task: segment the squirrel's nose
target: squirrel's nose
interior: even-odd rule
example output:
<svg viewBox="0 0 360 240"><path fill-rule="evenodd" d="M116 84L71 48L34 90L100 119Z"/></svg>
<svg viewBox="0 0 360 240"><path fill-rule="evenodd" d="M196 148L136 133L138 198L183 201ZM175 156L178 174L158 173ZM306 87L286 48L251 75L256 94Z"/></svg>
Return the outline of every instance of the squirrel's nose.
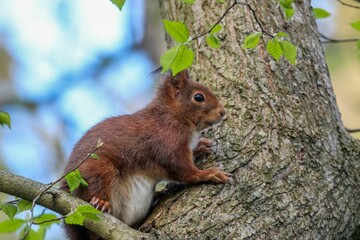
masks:
<svg viewBox="0 0 360 240"><path fill-rule="evenodd" d="M219 112L219 113L222 118L225 114L225 110L223 107Z"/></svg>

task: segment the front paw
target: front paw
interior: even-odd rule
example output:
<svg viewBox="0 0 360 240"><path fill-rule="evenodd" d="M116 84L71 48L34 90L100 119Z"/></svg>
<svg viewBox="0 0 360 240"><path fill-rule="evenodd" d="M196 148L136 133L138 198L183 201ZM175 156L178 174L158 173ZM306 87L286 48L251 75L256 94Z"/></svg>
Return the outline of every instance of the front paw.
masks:
<svg viewBox="0 0 360 240"><path fill-rule="evenodd" d="M204 170L207 171L208 171L208 181L216 184L221 183L225 184L225 183L229 182L233 174L222 171L217 167L213 167L208 169Z"/></svg>
<svg viewBox="0 0 360 240"><path fill-rule="evenodd" d="M100 211L110 213L111 211L111 206L109 202L101 199L97 197L93 197L90 202L90 204Z"/></svg>
<svg viewBox="0 0 360 240"><path fill-rule="evenodd" d="M213 147L215 144L209 139L204 138L200 138L197 145L193 151L193 155L196 161L197 160L201 160L207 157L211 154L213 153Z"/></svg>

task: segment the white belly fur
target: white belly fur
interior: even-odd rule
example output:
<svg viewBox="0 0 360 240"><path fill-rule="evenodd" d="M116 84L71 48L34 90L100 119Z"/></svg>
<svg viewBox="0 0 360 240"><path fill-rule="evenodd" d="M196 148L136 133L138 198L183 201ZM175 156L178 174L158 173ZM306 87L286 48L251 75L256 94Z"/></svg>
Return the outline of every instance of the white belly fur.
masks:
<svg viewBox="0 0 360 240"><path fill-rule="evenodd" d="M134 175L122 180L117 180L112 183L113 185L110 202L112 210L111 214L126 224L130 226L135 226L140 223L146 216L151 206L152 200L157 182L150 178L144 176L138 175ZM196 147L200 136L200 132L194 132L191 139L189 146L192 150Z"/></svg>
<svg viewBox="0 0 360 240"><path fill-rule="evenodd" d="M189 145L190 149L194 150L197 145L199 138L201 133L199 132L194 132L193 134Z"/></svg>
<svg viewBox="0 0 360 240"><path fill-rule="evenodd" d="M124 181L119 181L114 183L116 187L112 190L111 198L112 214L126 224L130 226L135 226L141 222L146 216L151 206L153 195L154 195L156 182L149 178L143 176L137 175L133 175L128 178Z"/></svg>

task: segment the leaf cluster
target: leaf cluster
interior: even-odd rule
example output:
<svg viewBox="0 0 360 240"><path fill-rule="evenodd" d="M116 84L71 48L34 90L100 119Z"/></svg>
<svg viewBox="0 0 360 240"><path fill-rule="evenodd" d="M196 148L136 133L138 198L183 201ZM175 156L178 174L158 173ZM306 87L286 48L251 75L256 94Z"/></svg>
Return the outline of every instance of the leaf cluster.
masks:
<svg viewBox="0 0 360 240"><path fill-rule="evenodd" d="M17 200L11 203L0 203L0 209L10 218L1 222L0 223L0 233L9 233L21 230L21 236L24 236L25 231L28 229L31 220L27 219L15 218L16 215L20 213L31 209L33 203L22 199ZM33 218L33 223L40 226L37 230L31 229L28 232L25 239L30 240L40 240L45 238L46 232L52 224L56 224L60 221L56 214L44 213L40 215Z"/></svg>
<svg viewBox="0 0 360 240"><path fill-rule="evenodd" d="M295 46L289 41L286 39L288 39L288 35L287 34L283 32L278 32L275 37L267 41L266 48L267 52L277 61L279 60L281 56L283 56L292 64L296 64L297 50ZM252 49L258 46L262 33L253 33L255 34L250 34L245 38L244 43L242 46L245 49Z"/></svg>
<svg viewBox="0 0 360 240"><path fill-rule="evenodd" d="M14 232L20 230L20 236L24 236L23 239L32 240L40 240L45 238L46 232L51 226L53 224L59 224L61 219L65 218L65 223L70 224L82 225L86 219L91 219L96 221L100 220L99 216L103 213L90 205L81 205L79 206L64 217L59 217L55 214L49 213L43 213L37 216L32 219L27 219L15 218L16 215L20 213L31 209L33 203L22 199L20 199L11 203L0 203L0 209L10 218L1 222L0 223L0 233L9 233ZM32 228L28 229L31 226L30 223L39 226L37 230Z"/></svg>
<svg viewBox="0 0 360 240"><path fill-rule="evenodd" d="M65 178L67 182L67 184L70 190L70 192L72 192L80 186L80 185L86 187L88 186L88 184L85 179L82 178L79 170L77 169L69 173L65 176Z"/></svg>
<svg viewBox="0 0 360 240"><path fill-rule="evenodd" d="M162 67L162 72L165 72L171 70L173 75L175 75L179 72L191 66L194 60L194 51L190 48L190 44L194 39L191 38L190 32L188 28L184 23L175 21L162 20L165 30L172 39L178 43L173 47L164 52L160 59L160 63ZM220 40L215 34L222 30L222 25L216 24L208 33L206 38L206 42L211 48L218 49L220 46Z"/></svg>
<svg viewBox="0 0 360 240"><path fill-rule="evenodd" d="M70 213L63 217L57 218L56 214L47 214L43 213L35 218L33 214L36 201L38 198L62 179L65 178L71 192L80 186L88 186L88 183L82 178L78 167L86 160L90 157L96 160L100 157L94 152L103 145L102 139L98 139L95 147L81 162L74 170L67 173L54 182L49 184L47 188L43 191L31 202L21 199L7 203L0 203L0 209L10 218L0 223L0 233L7 233L16 231L21 229L21 233L22 239L44 239L47 228L49 228L51 224L57 223L64 218L67 224L77 224L82 225L86 219L99 220L98 215L102 213L90 205L82 205L78 207ZM19 213L30 209L30 215L29 219L14 218L15 215ZM38 230L33 230L32 225L39 225Z"/></svg>

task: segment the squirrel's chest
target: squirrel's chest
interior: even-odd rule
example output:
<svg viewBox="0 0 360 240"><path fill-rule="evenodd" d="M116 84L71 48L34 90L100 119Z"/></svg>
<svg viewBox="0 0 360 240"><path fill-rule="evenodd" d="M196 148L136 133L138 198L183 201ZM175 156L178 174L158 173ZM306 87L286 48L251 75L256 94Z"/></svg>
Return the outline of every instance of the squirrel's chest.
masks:
<svg viewBox="0 0 360 240"><path fill-rule="evenodd" d="M142 176L138 175L134 175L129 177L124 181L120 181L116 184L112 192L111 197L112 214L119 219L128 225L132 226L137 224L144 219L148 212L151 206L152 202L153 194L154 196L156 182L149 178Z"/></svg>
<svg viewBox="0 0 360 240"><path fill-rule="evenodd" d="M189 147L189 148L193 150L193 148L194 150L199 140L200 134L201 136L200 132L194 132L190 140Z"/></svg>

